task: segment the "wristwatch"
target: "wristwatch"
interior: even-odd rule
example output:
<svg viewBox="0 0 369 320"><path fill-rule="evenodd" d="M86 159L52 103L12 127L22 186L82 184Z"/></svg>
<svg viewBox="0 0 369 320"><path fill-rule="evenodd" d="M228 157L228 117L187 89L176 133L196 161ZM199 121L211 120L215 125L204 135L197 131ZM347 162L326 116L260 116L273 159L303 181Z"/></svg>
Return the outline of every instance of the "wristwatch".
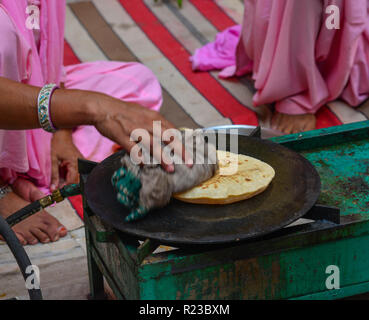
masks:
<svg viewBox="0 0 369 320"><path fill-rule="evenodd" d="M1 187L0 188L0 199L4 198L6 195L7 194L12 192L12 188L8 185L6 185Z"/></svg>

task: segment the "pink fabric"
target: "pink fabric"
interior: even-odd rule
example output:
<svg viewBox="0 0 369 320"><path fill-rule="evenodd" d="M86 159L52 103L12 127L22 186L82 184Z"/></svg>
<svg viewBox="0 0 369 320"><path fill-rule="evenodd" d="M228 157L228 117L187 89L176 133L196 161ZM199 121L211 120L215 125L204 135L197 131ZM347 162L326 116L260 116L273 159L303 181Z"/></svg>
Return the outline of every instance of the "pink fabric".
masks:
<svg viewBox="0 0 369 320"><path fill-rule="evenodd" d="M190 61L192 62L192 66L193 70L197 70L206 71L217 69L224 69L227 67L234 66L236 63L236 59L235 54L241 31L241 26L237 25L232 27L228 28L224 31L217 34L215 41L208 44L201 48L196 50L193 56L190 57Z"/></svg>
<svg viewBox="0 0 369 320"><path fill-rule="evenodd" d="M235 26L220 34L214 43L206 46L196 52L192 60L193 66L199 70L209 70L210 66L225 68L219 75L224 77L252 73L257 91L253 98L254 106L276 102L277 111L289 114L315 113L323 104L341 97L352 106L356 106L369 97L369 0L277 0L245 0L245 10L242 30ZM338 30L326 28L325 21L328 16L325 12L325 8L332 3L340 8L341 18L341 28ZM226 61L234 61L234 65L226 65ZM234 35L240 31L239 41ZM230 55L225 58L225 53Z"/></svg>
<svg viewBox="0 0 369 320"><path fill-rule="evenodd" d="M104 93L119 99L129 102L135 102L153 110L159 111L162 101L161 88L159 83L154 75L148 68L141 64L132 62L128 63L116 62L99 61L92 63L84 63L66 67L66 78L65 87L68 89L75 89L90 90ZM112 153L112 147L114 143L110 140L100 135L94 127L88 126L84 126L78 128L73 135L74 142L84 156L92 161L101 161Z"/></svg>
<svg viewBox="0 0 369 320"><path fill-rule="evenodd" d="M52 82L59 84L61 80L65 81L66 88L83 89L102 92L124 100L139 103L154 110L159 110L162 100L160 84L149 69L137 63L105 62L88 63L67 67L64 71L62 66L63 54L65 1L61 0L44 0L38 1L16 0L0 0L0 76L37 86ZM25 176L35 182L43 191L47 191L50 183L51 173L50 150L51 134L39 129L23 131L10 131L0 130L0 176L11 184L20 175ZM85 126L76 129L73 138L77 146L85 157L95 161L100 161L111 154L113 143L102 136L92 127ZM41 27L39 49L36 43L33 31L26 28L26 8L28 4L40 4L41 12Z"/></svg>

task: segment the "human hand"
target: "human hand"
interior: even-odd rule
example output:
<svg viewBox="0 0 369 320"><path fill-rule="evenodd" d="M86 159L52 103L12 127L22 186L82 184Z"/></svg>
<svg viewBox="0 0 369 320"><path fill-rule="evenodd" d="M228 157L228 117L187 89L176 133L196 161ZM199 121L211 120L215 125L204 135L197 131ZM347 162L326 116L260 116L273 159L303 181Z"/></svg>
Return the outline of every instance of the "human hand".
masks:
<svg viewBox="0 0 369 320"><path fill-rule="evenodd" d="M163 150L161 143L169 144L172 149L176 154L181 156L185 162L190 168L192 165L190 155L186 152L181 140L177 137L173 137L166 141L162 134L169 129L175 129L173 125L158 113L134 103L128 103L104 95L100 95L95 98L95 111L94 124L97 130L103 135L116 142L120 145L129 153L139 141L148 151L149 149L155 159L159 159L164 170L170 172L174 172L174 166L171 158ZM132 134L136 129L140 129L148 135L147 140L138 134ZM160 122L160 129L157 133L153 125L154 121Z"/></svg>
<svg viewBox="0 0 369 320"><path fill-rule="evenodd" d="M63 130L58 130L53 136L51 143L51 154L52 168L51 183L50 187L51 191L55 190L62 187L67 184L79 183L78 164L78 159L84 159L83 155L82 155L73 142L72 135L72 131L68 129Z"/></svg>

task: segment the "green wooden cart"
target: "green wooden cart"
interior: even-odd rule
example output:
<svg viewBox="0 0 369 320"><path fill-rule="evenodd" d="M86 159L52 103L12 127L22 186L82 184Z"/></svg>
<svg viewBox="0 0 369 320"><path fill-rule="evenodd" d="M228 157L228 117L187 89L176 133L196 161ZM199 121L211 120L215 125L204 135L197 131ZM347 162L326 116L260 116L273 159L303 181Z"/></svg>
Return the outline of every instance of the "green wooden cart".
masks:
<svg viewBox="0 0 369 320"><path fill-rule="evenodd" d="M340 208L340 224L320 219L299 225L291 226L261 239L216 248L179 249L157 252L160 244L147 240L140 244L135 240L105 225L89 208L84 198L84 213L88 258L91 297L97 299L103 296L103 279L104 277L118 299L336 299L369 292L369 121L356 123L275 138L271 139L301 153L315 166L320 175L322 183L322 191L318 203ZM331 265L339 272L338 289L330 289L326 282L329 275ZM81 166L82 189L92 165Z"/></svg>

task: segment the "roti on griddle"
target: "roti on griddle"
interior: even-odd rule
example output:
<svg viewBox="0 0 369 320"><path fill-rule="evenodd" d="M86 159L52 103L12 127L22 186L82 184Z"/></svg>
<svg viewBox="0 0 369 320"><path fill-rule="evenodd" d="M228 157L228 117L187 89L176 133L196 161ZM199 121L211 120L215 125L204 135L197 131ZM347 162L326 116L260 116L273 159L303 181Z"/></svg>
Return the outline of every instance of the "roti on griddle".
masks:
<svg viewBox="0 0 369 320"><path fill-rule="evenodd" d="M175 193L174 198L186 202L200 204L228 204L248 199L261 193L269 186L275 175L275 171L271 166L264 162L249 156L217 150L217 155L219 164L219 168L215 175L210 179L195 187L185 192L176 194Z"/></svg>

